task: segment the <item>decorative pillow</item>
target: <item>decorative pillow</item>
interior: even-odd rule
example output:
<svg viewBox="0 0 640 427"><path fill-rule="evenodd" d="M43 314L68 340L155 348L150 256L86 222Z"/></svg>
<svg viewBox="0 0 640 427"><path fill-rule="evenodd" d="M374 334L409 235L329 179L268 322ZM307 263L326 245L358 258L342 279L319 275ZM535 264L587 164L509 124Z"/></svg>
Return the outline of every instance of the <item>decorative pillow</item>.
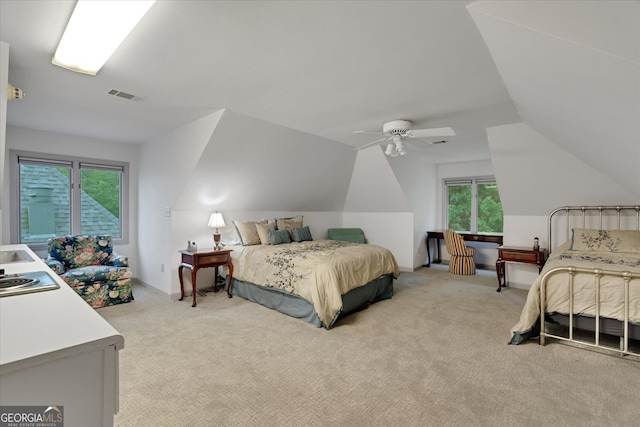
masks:
<svg viewBox="0 0 640 427"><path fill-rule="evenodd" d="M269 231L271 230L275 230L275 224L273 223L268 223L264 224L260 223L257 223L256 226L260 241L262 245L269 245Z"/></svg>
<svg viewBox="0 0 640 427"><path fill-rule="evenodd" d="M227 227L222 231L221 236L221 242L224 246L231 245L242 245L242 240L241 242L240 236L236 227Z"/></svg>
<svg viewBox="0 0 640 427"><path fill-rule="evenodd" d="M294 238L293 237L290 229L297 228L303 228L303 215L299 215L295 217L285 218L275 218L276 226L276 230L281 230L285 229L289 231L290 239Z"/></svg>
<svg viewBox="0 0 640 427"><path fill-rule="evenodd" d="M579 251L584 251L640 254L640 230L610 230L580 229L576 228L572 230L572 236L570 250Z"/></svg>
<svg viewBox="0 0 640 427"><path fill-rule="evenodd" d="M265 224L268 222L266 219L258 222L252 221L240 222L242 221L234 221L234 224L239 234L242 245L246 246L253 245L257 245L261 243L259 235L257 231L256 224Z"/></svg>
<svg viewBox="0 0 640 427"><path fill-rule="evenodd" d="M292 228L291 232L293 236L293 242L311 241L313 240L308 226L304 226L306 227L298 228Z"/></svg>
<svg viewBox="0 0 640 427"><path fill-rule="evenodd" d="M268 232L269 240L269 244L274 245L282 244L291 242L288 230L269 230Z"/></svg>

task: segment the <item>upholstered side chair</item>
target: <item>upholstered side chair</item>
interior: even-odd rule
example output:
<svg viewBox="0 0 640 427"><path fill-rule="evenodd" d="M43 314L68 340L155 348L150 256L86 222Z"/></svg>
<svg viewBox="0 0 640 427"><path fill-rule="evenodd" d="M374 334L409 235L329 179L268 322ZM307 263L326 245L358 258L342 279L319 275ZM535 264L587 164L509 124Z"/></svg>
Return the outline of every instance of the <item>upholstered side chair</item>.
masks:
<svg viewBox="0 0 640 427"><path fill-rule="evenodd" d="M132 271L129 266L127 257L114 253L111 235L70 235L53 238L48 241L48 256L45 262L57 274L90 305L95 308L130 302L133 298L131 286Z"/></svg>
<svg viewBox="0 0 640 427"><path fill-rule="evenodd" d="M449 268L449 272L460 275L472 275L476 274L476 268L474 260L475 248L471 247L467 247L462 236L459 234L451 230L444 230L444 238L447 251L450 255Z"/></svg>

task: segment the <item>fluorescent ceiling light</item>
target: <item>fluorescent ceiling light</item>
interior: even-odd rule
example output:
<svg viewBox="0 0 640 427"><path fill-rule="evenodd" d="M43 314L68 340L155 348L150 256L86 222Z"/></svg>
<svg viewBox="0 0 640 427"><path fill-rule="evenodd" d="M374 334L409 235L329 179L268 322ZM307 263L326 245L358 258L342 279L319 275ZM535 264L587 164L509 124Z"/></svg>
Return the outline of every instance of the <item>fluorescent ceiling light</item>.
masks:
<svg viewBox="0 0 640 427"><path fill-rule="evenodd" d="M155 2L155 0L116 1L110 0L78 0L73 13L69 21L51 63L76 72L95 75L101 68L125 38L142 18Z"/></svg>

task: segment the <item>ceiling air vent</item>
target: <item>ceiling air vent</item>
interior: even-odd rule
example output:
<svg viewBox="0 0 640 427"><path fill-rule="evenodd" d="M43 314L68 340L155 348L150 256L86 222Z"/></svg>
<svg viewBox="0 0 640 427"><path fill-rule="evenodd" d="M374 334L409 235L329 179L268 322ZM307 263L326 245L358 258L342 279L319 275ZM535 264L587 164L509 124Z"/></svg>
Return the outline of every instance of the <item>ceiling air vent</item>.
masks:
<svg viewBox="0 0 640 427"><path fill-rule="evenodd" d="M122 98L127 100L136 101L141 101L146 100L146 98L141 96L134 95L129 93L113 89L109 91L108 90L107 94Z"/></svg>

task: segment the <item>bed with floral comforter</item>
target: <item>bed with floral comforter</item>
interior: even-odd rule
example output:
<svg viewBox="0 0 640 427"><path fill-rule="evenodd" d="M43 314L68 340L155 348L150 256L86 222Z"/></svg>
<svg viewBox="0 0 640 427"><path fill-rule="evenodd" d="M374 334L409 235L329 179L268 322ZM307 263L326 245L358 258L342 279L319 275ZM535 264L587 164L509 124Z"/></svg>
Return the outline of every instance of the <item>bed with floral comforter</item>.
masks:
<svg viewBox="0 0 640 427"><path fill-rule="evenodd" d="M400 272L395 258L389 250L376 245L327 240L314 240L274 245L228 246L224 249L232 249L233 275L231 293L261 304L289 315L300 318L319 327L331 328L339 316L361 309L376 301L391 298L393 291L393 279L398 277Z"/></svg>

